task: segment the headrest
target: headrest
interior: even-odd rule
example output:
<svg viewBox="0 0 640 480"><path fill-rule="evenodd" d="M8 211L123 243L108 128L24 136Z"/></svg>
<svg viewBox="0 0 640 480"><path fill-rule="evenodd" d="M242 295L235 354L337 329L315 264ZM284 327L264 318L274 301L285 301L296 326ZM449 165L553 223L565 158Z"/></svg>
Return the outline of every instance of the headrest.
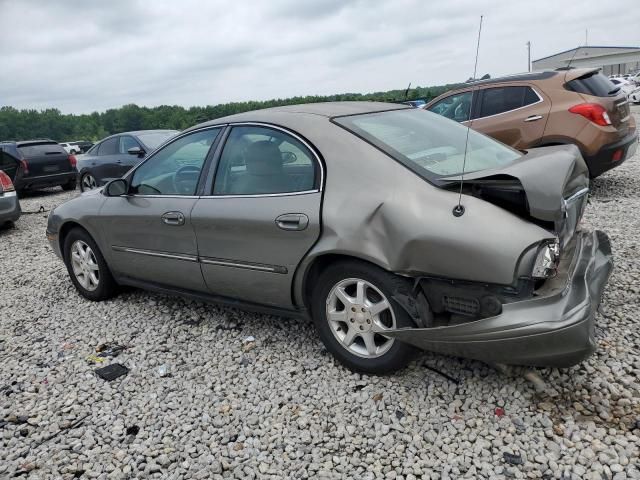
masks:
<svg viewBox="0 0 640 480"><path fill-rule="evenodd" d="M253 175L276 175L282 172L283 162L281 153L278 147L272 142L267 140L256 142L250 145L247 149L245 157L247 172Z"/></svg>

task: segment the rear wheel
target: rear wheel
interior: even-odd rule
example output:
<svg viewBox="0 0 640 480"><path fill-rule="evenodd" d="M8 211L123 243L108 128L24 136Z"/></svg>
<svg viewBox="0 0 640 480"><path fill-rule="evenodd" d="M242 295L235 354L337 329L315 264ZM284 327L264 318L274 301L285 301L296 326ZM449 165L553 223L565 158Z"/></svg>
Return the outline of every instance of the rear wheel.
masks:
<svg viewBox="0 0 640 480"><path fill-rule="evenodd" d="M64 258L67 269L73 284L81 295L90 300L99 301L108 299L114 296L117 291L117 286L98 247L92 238L85 230L78 228L73 228L66 237L64 243Z"/></svg>
<svg viewBox="0 0 640 480"><path fill-rule="evenodd" d="M392 297L398 293L408 293L410 286L405 279L368 264L354 261L336 264L329 267L321 274L313 294L312 303L313 318L320 337L327 348L339 361L352 370L365 373L380 374L389 373L403 368L413 357L416 351L414 347L384 335L385 330L415 326L408 314Z"/></svg>
<svg viewBox="0 0 640 480"><path fill-rule="evenodd" d="M97 183L94 177L91 173L86 173L82 175L80 183L80 188L82 192L83 192L97 188Z"/></svg>

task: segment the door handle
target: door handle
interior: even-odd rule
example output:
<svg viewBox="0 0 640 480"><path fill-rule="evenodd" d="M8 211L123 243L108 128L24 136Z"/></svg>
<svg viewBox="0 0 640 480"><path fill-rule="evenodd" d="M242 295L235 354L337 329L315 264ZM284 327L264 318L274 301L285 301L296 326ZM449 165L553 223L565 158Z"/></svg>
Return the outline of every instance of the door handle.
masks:
<svg viewBox="0 0 640 480"><path fill-rule="evenodd" d="M281 229L285 230L294 231L300 231L306 229L309 223L309 219L307 215L303 214L295 213L297 214L285 214L278 216L275 220L276 225Z"/></svg>
<svg viewBox="0 0 640 480"><path fill-rule="evenodd" d="M543 116L541 115L532 115L524 119L525 123L526 122L536 121L543 118Z"/></svg>
<svg viewBox="0 0 640 480"><path fill-rule="evenodd" d="M181 226L185 224L185 217L183 213L175 211L165 212L161 217L163 223L173 226Z"/></svg>

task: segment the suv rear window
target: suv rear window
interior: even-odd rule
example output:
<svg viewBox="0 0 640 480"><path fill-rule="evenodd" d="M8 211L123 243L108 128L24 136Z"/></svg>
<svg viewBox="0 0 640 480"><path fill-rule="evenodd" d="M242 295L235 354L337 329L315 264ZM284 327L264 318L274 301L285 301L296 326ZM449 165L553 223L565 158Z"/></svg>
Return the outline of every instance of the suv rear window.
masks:
<svg viewBox="0 0 640 480"><path fill-rule="evenodd" d="M614 84L605 76L598 72L591 72L576 79L569 81L565 86L568 90L584 94L600 97L606 97L617 94L620 88Z"/></svg>
<svg viewBox="0 0 640 480"><path fill-rule="evenodd" d="M67 153L62 146L56 143L44 143L42 144L30 144L19 146L18 145L18 149L22 152L23 156L27 158L47 155L60 154L67 155Z"/></svg>

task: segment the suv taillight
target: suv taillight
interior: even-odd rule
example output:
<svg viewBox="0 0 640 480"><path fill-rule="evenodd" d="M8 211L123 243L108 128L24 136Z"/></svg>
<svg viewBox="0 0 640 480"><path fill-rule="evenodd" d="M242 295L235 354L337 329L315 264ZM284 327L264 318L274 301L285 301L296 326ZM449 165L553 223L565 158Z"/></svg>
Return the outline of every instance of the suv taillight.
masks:
<svg viewBox="0 0 640 480"><path fill-rule="evenodd" d="M603 126L607 126L611 125L611 121L605 108L598 104L592 103L583 103L574 106L569 109L569 112L581 115L597 125Z"/></svg>
<svg viewBox="0 0 640 480"><path fill-rule="evenodd" d="M22 166L23 170L23 175L28 175L29 173L29 166L26 160L22 159L20 162Z"/></svg>
<svg viewBox="0 0 640 480"><path fill-rule="evenodd" d="M15 189L10 177L4 172L0 170L0 193L14 191Z"/></svg>
<svg viewBox="0 0 640 480"><path fill-rule="evenodd" d="M69 155L68 159L69 159L70 164L72 168L76 168L77 163L77 159L76 159L75 155Z"/></svg>

